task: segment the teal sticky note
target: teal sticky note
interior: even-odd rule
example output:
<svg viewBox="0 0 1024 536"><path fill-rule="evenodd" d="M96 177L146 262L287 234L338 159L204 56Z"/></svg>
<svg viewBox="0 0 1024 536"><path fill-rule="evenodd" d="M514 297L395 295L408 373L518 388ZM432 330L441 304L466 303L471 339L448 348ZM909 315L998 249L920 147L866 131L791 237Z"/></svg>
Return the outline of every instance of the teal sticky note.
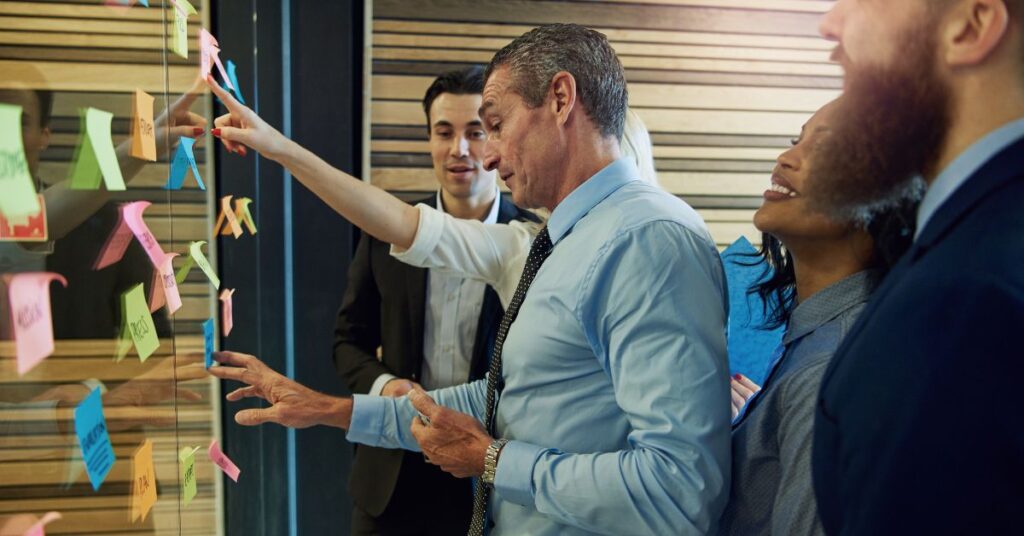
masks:
<svg viewBox="0 0 1024 536"><path fill-rule="evenodd" d="M213 357L214 347L214 321L212 318L202 323L204 336L205 356L205 364L206 368L210 368L214 363Z"/></svg>
<svg viewBox="0 0 1024 536"><path fill-rule="evenodd" d="M234 93L237 99L241 104L245 104L236 75L236 66L231 60L227 60L226 67L227 74L232 86L234 87Z"/></svg>
<svg viewBox="0 0 1024 536"><path fill-rule="evenodd" d="M728 352L731 372L743 374L759 385L763 382L774 350L778 346L785 328L764 329L767 315L763 300L756 294L747 293L751 286L771 277L772 271L746 238L741 237L721 254L728 284L729 304Z"/></svg>
<svg viewBox="0 0 1024 536"><path fill-rule="evenodd" d="M85 466L94 491L98 490L113 466L115 458L104 417L100 390L96 387L74 410L75 429Z"/></svg>
<svg viewBox="0 0 1024 536"><path fill-rule="evenodd" d="M190 167L200 190L205 190L205 186L202 180L194 154L194 147L195 140L191 138L182 137L177 150L171 164L170 175L164 189L173 190L181 189L187 173Z"/></svg>
<svg viewBox="0 0 1024 536"><path fill-rule="evenodd" d="M150 7L149 4L148 0L139 0L139 3L145 7Z"/></svg>

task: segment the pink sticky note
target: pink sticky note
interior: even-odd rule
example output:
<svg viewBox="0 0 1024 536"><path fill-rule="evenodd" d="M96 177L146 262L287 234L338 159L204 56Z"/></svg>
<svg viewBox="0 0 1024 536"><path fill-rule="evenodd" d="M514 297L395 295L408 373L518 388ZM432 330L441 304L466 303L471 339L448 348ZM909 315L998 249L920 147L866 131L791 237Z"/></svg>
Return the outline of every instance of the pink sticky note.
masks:
<svg viewBox="0 0 1024 536"><path fill-rule="evenodd" d="M52 511L43 516L42 518L25 532L22 536L45 536L45 525L62 517L58 512Z"/></svg>
<svg viewBox="0 0 1024 536"><path fill-rule="evenodd" d="M200 76L205 80L211 71L213 64L216 64L222 79L231 90L236 90L219 57L220 50L218 41L205 28L201 28L200 35L200 51L201 55L200 70Z"/></svg>
<svg viewBox="0 0 1024 536"><path fill-rule="evenodd" d="M106 241L99 256L94 264L94 270L100 270L116 263L122 258L133 237L131 230L126 223L122 212L119 216L119 220L117 225Z"/></svg>
<svg viewBox="0 0 1024 536"><path fill-rule="evenodd" d="M236 289L224 289L220 294L219 298L222 303L222 328L224 336L228 336L233 328L233 294Z"/></svg>
<svg viewBox="0 0 1024 536"><path fill-rule="evenodd" d="M208 451L208 455L211 461L216 465L235 482L237 482L240 474L240 470L227 456L220 448L217 440L213 439L210 444Z"/></svg>
<svg viewBox="0 0 1024 536"><path fill-rule="evenodd" d="M173 314L180 308L182 304L172 264L173 258L179 255L176 253L167 253L164 261L159 268L154 268L154 274L149 302L150 312L155 312L166 304L168 305L168 313Z"/></svg>
<svg viewBox="0 0 1024 536"><path fill-rule="evenodd" d="M47 272L25 272L27 273L10 274L3 276L8 286L9 306L16 345L18 375L23 375L54 352L54 344L49 286L52 281L56 280L66 287L68 281L59 274Z"/></svg>
<svg viewBox="0 0 1024 536"><path fill-rule="evenodd" d="M104 245L100 255L95 264L93 269L100 270L119 261L123 256L133 236L138 240L146 252L155 268L159 268L165 258L164 252L142 218L144 211L152 204L146 200L121 204L119 222Z"/></svg>

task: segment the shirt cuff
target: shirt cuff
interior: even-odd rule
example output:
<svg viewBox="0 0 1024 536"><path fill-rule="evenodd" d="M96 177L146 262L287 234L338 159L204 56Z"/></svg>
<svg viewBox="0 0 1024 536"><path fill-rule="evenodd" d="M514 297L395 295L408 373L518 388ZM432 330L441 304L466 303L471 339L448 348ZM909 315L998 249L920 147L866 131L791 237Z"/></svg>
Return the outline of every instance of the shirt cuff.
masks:
<svg viewBox="0 0 1024 536"><path fill-rule="evenodd" d="M380 397L364 395L353 395L353 409L349 428L345 437L350 443L375 444L380 440L382 423L383 423L387 400Z"/></svg>
<svg viewBox="0 0 1024 536"><path fill-rule="evenodd" d="M539 457L548 450L522 441L509 441L502 449L499 456L494 483L495 491L505 500L519 505L533 507L534 503L533 469Z"/></svg>
<svg viewBox="0 0 1024 536"><path fill-rule="evenodd" d="M420 204L415 207L419 210L419 221L416 235L410 247L405 250L392 245L389 253L395 258L404 263L420 267L432 253L442 236L445 224L444 214L424 204Z"/></svg>
<svg viewBox="0 0 1024 536"><path fill-rule="evenodd" d="M371 387L368 393L369 396L381 396L381 393L385 385L390 381L394 379L398 379L398 377L394 375L388 373L384 373L379 376L374 382Z"/></svg>

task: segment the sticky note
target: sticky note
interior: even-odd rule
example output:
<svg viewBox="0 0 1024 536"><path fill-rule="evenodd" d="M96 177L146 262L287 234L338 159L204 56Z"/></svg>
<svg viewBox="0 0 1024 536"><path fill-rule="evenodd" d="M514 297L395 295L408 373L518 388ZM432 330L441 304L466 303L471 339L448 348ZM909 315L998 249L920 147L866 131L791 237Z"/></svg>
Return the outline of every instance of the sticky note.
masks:
<svg viewBox="0 0 1024 536"><path fill-rule="evenodd" d="M38 214L41 210L40 202L29 170L22 139L22 107L8 104L0 104L0 193L0 210L7 218L14 220Z"/></svg>
<svg viewBox="0 0 1024 536"><path fill-rule="evenodd" d="M143 5L145 7L150 7L149 4L148 0L139 0L139 4Z"/></svg>
<svg viewBox="0 0 1024 536"><path fill-rule="evenodd" d="M45 525L62 518L61 514L55 511L51 511L46 514L37 522L25 532L24 532L22 536L45 536Z"/></svg>
<svg viewBox="0 0 1024 536"><path fill-rule="evenodd" d="M223 235L233 234L236 239L241 236L243 232L233 208L231 206L232 195L223 196L220 202L220 210L214 228L214 235L219 233Z"/></svg>
<svg viewBox="0 0 1024 536"><path fill-rule="evenodd" d="M40 202L40 211L36 214L16 219L9 219L0 211L0 241L37 242L44 242L48 240L48 229L45 204L43 195L37 195Z"/></svg>
<svg viewBox="0 0 1024 536"><path fill-rule="evenodd" d="M87 108L82 111L84 131L71 168L69 186L74 189L98 190L102 178L107 189L113 191L122 191L126 189L113 144L111 133L111 124L114 114L94 108Z"/></svg>
<svg viewBox="0 0 1024 536"><path fill-rule="evenodd" d="M131 156L148 161L153 161L157 160L155 129L153 116L154 110L154 97L137 88L133 96L131 133L132 137Z"/></svg>
<svg viewBox="0 0 1024 536"><path fill-rule="evenodd" d="M171 51L179 56L188 59L187 32L187 17L197 13L194 7L190 4L188 0L172 0L174 19L174 28L171 41Z"/></svg>
<svg viewBox="0 0 1024 536"><path fill-rule="evenodd" d="M225 81L231 83L227 86L232 89L237 99L241 104L245 104L243 96L240 90L240 86L237 79L236 72L236 65L230 60L226 60L227 80Z"/></svg>
<svg viewBox="0 0 1024 536"><path fill-rule="evenodd" d="M186 260L185 264L180 268L177 274L177 281L179 284L184 281L194 264L199 266L215 288L219 289L220 283L219 278L202 251L202 246L207 243L204 241L195 241L190 243L189 252L189 256Z"/></svg>
<svg viewBox="0 0 1024 536"><path fill-rule="evenodd" d="M121 204L118 223L105 243L93 268L98 270L117 262L122 258L133 236L139 241L154 267L159 268L165 259L165 254L161 247L143 219L144 211L152 204L146 200Z"/></svg>
<svg viewBox="0 0 1024 536"><path fill-rule="evenodd" d="M199 188L205 191L205 186L202 180L194 154L194 147L195 139L186 137L181 137L174 157L171 163L170 174L164 189L177 190L181 188L184 182L186 175L190 167Z"/></svg>
<svg viewBox="0 0 1024 536"><path fill-rule="evenodd" d="M201 447L183 447L179 452L180 473L182 496L184 505L188 506L197 493L197 486L195 470L195 454Z"/></svg>
<svg viewBox="0 0 1024 536"><path fill-rule="evenodd" d="M258 232L249 209L252 200L245 197L235 199L235 211L236 217L240 222L246 226L250 233L250 234L254 235Z"/></svg>
<svg viewBox="0 0 1024 536"><path fill-rule="evenodd" d="M168 313L172 315L181 307L182 303L172 263L174 257L178 257L178 253L168 253L164 261L159 268L154 268L154 275L149 303L150 313L155 312L166 304L168 308Z"/></svg>
<svg viewBox="0 0 1024 536"><path fill-rule="evenodd" d="M222 328L224 336L228 336L233 328L233 294L236 289L225 289L220 294L219 299L222 304Z"/></svg>
<svg viewBox="0 0 1024 536"><path fill-rule="evenodd" d="M237 482L240 474L240 469L227 456L221 449L216 439L213 439L208 449L208 455L211 461L216 465L235 482Z"/></svg>
<svg viewBox="0 0 1024 536"><path fill-rule="evenodd" d="M752 285L771 277L771 270L746 238L742 237L722 252L723 265L726 273L729 299L728 349L731 373L743 373L756 383L762 384L772 357L773 350L778 346L784 331L782 327L771 330L763 329L766 318L763 300L756 294L748 294L748 290Z"/></svg>
<svg viewBox="0 0 1024 536"><path fill-rule="evenodd" d="M133 455L132 462L132 503L131 518L132 522L139 520L145 520L157 499L156 478L153 460L153 445L150 439L146 439Z"/></svg>
<svg viewBox="0 0 1024 536"><path fill-rule="evenodd" d="M210 368L214 363L213 357L214 349L214 319L208 319L202 323L204 338L205 360L205 367Z"/></svg>
<svg viewBox="0 0 1024 536"><path fill-rule="evenodd" d="M214 36L204 28L201 28L199 38L201 59L200 64L200 78L206 79L210 73L214 64L216 65L221 76L224 81L230 89L234 90L235 86L225 70L224 66L219 57L220 50L219 44Z"/></svg>
<svg viewBox="0 0 1024 536"><path fill-rule="evenodd" d="M75 428L86 469L94 491L99 489L114 463L115 457L111 444L103 412L101 394L98 386L77 406L74 412Z"/></svg>
<svg viewBox="0 0 1024 536"><path fill-rule="evenodd" d="M66 287L68 282L62 275L49 272L26 272L4 275L8 288L9 307L15 340L18 374L23 375L54 352L54 344L49 285L54 279Z"/></svg>
<svg viewBox="0 0 1024 536"><path fill-rule="evenodd" d="M152 316L145 298L143 286L140 282L122 294L122 333L131 339L138 353L140 361L144 362L159 346L159 342Z"/></svg>

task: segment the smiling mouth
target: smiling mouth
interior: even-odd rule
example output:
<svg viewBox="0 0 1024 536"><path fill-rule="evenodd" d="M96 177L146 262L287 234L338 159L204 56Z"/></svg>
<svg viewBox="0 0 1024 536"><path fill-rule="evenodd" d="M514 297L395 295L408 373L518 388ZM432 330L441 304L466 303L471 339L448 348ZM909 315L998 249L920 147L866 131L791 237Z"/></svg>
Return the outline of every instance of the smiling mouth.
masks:
<svg viewBox="0 0 1024 536"><path fill-rule="evenodd" d="M768 190L775 193L792 198L798 197L800 195L789 183L785 178L777 174L773 174L771 178L771 183Z"/></svg>
<svg viewBox="0 0 1024 536"><path fill-rule="evenodd" d="M447 170L452 173L464 173L472 171L473 169L472 167L464 166L457 166L455 167L448 167Z"/></svg>

